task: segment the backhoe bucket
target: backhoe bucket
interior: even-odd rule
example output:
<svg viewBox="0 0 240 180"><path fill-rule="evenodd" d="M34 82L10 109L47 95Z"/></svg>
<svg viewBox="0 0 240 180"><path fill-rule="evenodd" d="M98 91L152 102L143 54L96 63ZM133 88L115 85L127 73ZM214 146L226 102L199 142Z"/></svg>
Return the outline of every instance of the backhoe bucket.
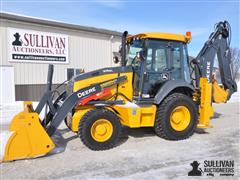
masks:
<svg viewBox="0 0 240 180"><path fill-rule="evenodd" d="M32 158L42 156L46 154L52 150L55 146L55 145L41 124L38 114L32 111L32 102L24 102L24 110L15 116L10 124L9 131L4 132L0 134L1 152L0 161L10 161L19 159Z"/></svg>

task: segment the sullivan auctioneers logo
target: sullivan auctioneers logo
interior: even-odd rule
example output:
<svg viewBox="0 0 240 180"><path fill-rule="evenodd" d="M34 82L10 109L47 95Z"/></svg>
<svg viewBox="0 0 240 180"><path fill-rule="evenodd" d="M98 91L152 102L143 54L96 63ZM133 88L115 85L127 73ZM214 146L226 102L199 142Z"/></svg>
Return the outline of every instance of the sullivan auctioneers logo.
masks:
<svg viewBox="0 0 240 180"><path fill-rule="evenodd" d="M189 164L192 166L192 170L188 172L188 176L213 176L234 176L234 160L205 160L202 166L199 166L202 164L197 161L193 161L192 163Z"/></svg>
<svg viewBox="0 0 240 180"><path fill-rule="evenodd" d="M8 28L8 53L9 61L20 62L30 62L51 63L68 63L68 37L67 35L36 31L19 29Z"/></svg>

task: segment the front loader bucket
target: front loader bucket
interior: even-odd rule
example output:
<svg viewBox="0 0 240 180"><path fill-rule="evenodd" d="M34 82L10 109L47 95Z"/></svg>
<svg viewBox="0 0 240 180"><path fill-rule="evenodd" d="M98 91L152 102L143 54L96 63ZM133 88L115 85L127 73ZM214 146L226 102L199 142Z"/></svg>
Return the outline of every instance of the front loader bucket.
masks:
<svg viewBox="0 0 240 180"><path fill-rule="evenodd" d="M46 154L52 150L55 146L55 145L42 126L39 118L38 113L31 112L32 106L30 102L25 102L24 106L25 106L24 110L15 116L9 126L9 131L0 134L1 150L0 162L3 161L10 161L19 159L32 158L42 156Z"/></svg>

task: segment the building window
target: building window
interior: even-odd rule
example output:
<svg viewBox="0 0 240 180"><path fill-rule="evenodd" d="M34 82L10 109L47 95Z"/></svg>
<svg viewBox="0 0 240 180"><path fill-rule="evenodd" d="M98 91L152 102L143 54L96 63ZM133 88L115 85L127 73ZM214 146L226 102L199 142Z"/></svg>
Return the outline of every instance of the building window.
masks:
<svg viewBox="0 0 240 180"><path fill-rule="evenodd" d="M84 73L84 69L77 69L71 68L67 68L67 80L69 80L73 77L79 74L80 74Z"/></svg>

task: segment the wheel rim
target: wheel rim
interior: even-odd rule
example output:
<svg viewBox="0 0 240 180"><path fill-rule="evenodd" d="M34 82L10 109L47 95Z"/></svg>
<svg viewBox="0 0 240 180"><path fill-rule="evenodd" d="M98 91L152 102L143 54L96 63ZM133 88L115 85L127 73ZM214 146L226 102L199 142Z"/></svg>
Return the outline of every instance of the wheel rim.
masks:
<svg viewBox="0 0 240 180"><path fill-rule="evenodd" d="M170 116L170 120L171 126L174 130L178 131L182 131L186 129L190 123L191 117L190 112L187 107L183 106L176 106L178 107L174 108Z"/></svg>
<svg viewBox="0 0 240 180"><path fill-rule="evenodd" d="M104 142L108 140L112 135L113 131L113 127L111 122L105 119L100 119L96 121L95 121L92 126L91 129L91 135L94 140L98 142Z"/></svg>

